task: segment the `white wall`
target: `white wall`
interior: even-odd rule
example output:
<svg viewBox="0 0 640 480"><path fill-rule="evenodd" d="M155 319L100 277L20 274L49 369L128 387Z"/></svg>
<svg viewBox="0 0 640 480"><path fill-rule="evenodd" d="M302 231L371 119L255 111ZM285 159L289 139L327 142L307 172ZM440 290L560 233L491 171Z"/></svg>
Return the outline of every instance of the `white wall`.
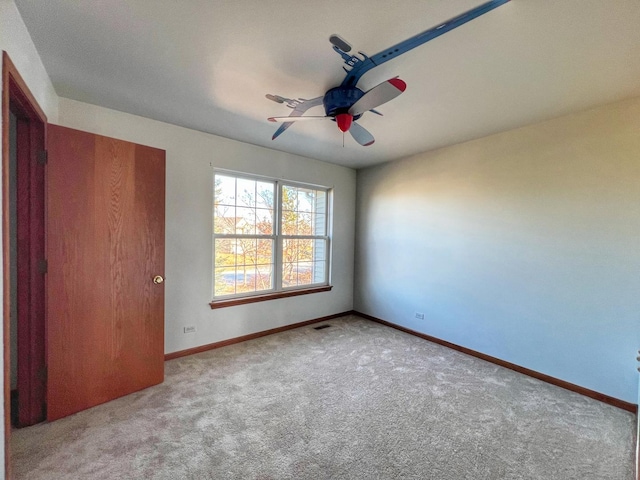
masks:
<svg viewBox="0 0 640 480"><path fill-rule="evenodd" d="M32 93L50 121L57 121L58 103L58 98L27 30L13 1L9 0L0 0L0 50L6 51ZM4 421L0 421L0 480L4 478ZM0 261L0 306L2 302L3 290L2 279L2 265ZM4 420L4 402L0 402L0 418ZM0 371L4 370L2 354L0 355ZM2 235L2 220L0 211L0 239ZM3 341L3 332L0 328L0 345ZM0 380L0 385L4 392L4 380ZM2 165L2 159L0 154L0 165ZM3 315L0 311L0 321ZM2 192L0 185L0 196Z"/></svg>
<svg viewBox="0 0 640 480"><path fill-rule="evenodd" d="M637 402L636 352L640 346L640 97L416 156L358 172L355 309L398 324L633 403ZM425 320L416 320L415 312L424 312Z"/></svg>
<svg viewBox="0 0 640 480"><path fill-rule="evenodd" d="M48 75L45 70L39 55L13 0L0 0L0 49L6 51L22 77L50 122L56 122L58 111L58 98Z"/></svg>
<svg viewBox="0 0 640 480"><path fill-rule="evenodd" d="M167 153L166 216L165 351L169 353L352 309L355 206L355 170L255 146L96 106L61 98L59 106L59 124L66 126L164 149ZM333 291L213 310L207 305L212 299L212 231L213 171L215 167L334 187L333 259ZM183 326L196 325L197 334L183 334Z"/></svg>

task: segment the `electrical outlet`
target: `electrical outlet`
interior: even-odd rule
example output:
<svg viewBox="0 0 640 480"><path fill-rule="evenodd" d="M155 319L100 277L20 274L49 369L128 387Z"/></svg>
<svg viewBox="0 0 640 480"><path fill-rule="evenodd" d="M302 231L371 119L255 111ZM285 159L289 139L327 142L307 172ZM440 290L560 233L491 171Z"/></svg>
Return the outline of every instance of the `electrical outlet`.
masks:
<svg viewBox="0 0 640 480"><path fill-rule="evenodd" d="M420 320L424 320L424 313L416 312L415 314L415 318Z"/></svg>
<svg viewBox="0 0 640 480"><path fill-rule="evenodd" d="M194 326L185 326L184 329L184 333L195 333L196 329L196 327Z"/></svg>

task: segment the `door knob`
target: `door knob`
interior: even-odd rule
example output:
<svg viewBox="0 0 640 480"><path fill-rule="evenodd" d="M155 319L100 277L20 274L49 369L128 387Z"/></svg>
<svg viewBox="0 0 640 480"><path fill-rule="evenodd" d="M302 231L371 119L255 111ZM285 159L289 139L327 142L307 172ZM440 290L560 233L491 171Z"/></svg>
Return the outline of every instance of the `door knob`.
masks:
<svg viewBox="0 0 640 480"><path fill-rule="evenodd" d="M155 277L154 275L153 282L155 284L161 284L164 282L164 278L160 275L156 275Z"/></svg>

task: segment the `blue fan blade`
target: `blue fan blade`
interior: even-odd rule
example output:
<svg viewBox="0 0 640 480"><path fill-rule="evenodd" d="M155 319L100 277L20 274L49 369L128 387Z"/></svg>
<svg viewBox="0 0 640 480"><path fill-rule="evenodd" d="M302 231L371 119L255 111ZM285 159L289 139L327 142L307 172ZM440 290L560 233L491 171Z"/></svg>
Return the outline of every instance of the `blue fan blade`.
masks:
<svg viewBox="0 0 640 480"><path fill-rule="evenodd" d="M367 72L375 67L415 48L484 14L510 1L511 0L492 0L440 24L386 49L356 64L347 74L341 85L343 87L352 87L356 85L361 77Z"/></svg>

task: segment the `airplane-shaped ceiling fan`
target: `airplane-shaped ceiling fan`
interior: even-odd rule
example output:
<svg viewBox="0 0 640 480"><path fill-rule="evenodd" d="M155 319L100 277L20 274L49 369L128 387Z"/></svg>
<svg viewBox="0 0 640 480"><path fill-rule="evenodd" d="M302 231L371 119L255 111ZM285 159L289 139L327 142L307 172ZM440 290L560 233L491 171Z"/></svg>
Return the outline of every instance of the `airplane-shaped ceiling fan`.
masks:
<svg viewBox="0 0 640 480"><path fill-rule="evenodd" d="M352 47L338 35L332 35L329 39L333 46L333 50L340 54L347 66L342 68L348 73L340 85L329 90L322 96L311 99L290 99L276 95L266 94L267 99L284 104L293 109L289 116L267 118L273 122L283 122L271 139L274 140L296 121L326 119L334 120L342 132L349 132L359 145L367 146L374 143L374 137L363 127L355 122L367 111L382 115L374 109L400 95L406 88L406 83L397 77L388 80L364 92L356 86L361 77L370 70L476 18L506 3L511 0L492 0L386 49L370 57L359 51L361 58L348 54ZM309 109L324 104L325 116L302 116Z"/></svg>

